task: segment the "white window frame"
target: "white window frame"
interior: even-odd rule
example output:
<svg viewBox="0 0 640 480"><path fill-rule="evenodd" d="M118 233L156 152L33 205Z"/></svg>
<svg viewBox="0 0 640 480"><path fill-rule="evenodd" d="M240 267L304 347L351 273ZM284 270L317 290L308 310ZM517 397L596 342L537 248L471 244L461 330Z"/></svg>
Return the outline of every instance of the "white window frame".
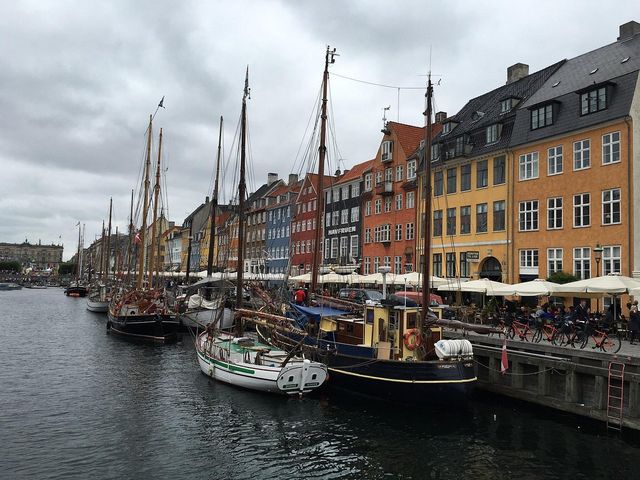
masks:
<svg viewBox="0 0 640 480"><path fill-rule="evenodd" d="M591 251L590 247L577 247L573 249L573 274L580 279L586 279L590 278L591 274Z"/></svg>
<svg viewBox="0 0 640 480"><path fill-rule="evenodd" d="M358 235L351 235L350 238L350 243L349 254L351 258L351 259L355 259L358 257L359 253L359 239Z"/></svg>
<svg viewBox="0 0 640 480"><path fill-rule="evenodd" d="M412 192L407 192L406 197L406 201L405 208L408 209L413 209L415 206L415 192L411 191Z"/></svg>
<svg viewBox="0 0 640 480"><path fill-rule="evenodd" d="M396 168L396 172L395 181L398 182L403 180L404 176L404 166L402 165L397 165Z"/></svg>
<svg viewBox="0 0 640 480"><path fill-rule="evenodd" d="M367 275L371 274L371 261L370 257L364 257L364 274Z"/></svg>
<svg viewBox="0 0 640 480"><path fill-rule="evenodd" d="M547 199L547 230L555 230L563 228L563 197L551 197Z"/></svg>
<svg viewBox="0 0 640 480"><path fill-rule="evenodd" d="M563 173L563 148L562 144L557 146L548 148L547 153L547 157L548 175L551 176L561 174Z"/></svg>
<svg viewBox="0 0 640 480"><path fill-rule="evenodd" d="M539 275L539 256L538 249L520 249L519 252L519 271L521 275Z"/></svg>
<svg viewBox="0 0 640 480"><path fill-rule="evenodd" d="M353 207L351 208L351 212L350 219L351 223L354 223L359 221L359 207Z"/></svg>
<svg viewBox="0 0 640 480"><path fill-rule="evenodd" d="M620 131L608 133L602 136L602 164L605 165L616 163L618 163L621 161L620 152Z"/></svg>
<svg viewBox="0 0 640 480"><path fill-rule="evenodd" d="M415 178L416 176L416 160L411 160L407 162L407 180L411 180Z"/></svg>
<svg viewBox="0 0 640 480"><path fill-rule="evenodd" d="M332 238L331 239L331 256L330 258L334 259L338 258L339 252L339 241L338 237L334 237Z"/></svg>
<svg viewBox="0 0 640 480"><path fill-rule="evenodd" d="M403 224L396 224L395 227L395 231L394 240L397 241L401 241L402 239Z"/></svg>
<svg viewBox="0 0 640 480"><path fill-rule="evenodd" d="M393 141L389 140L387 140L382 142L381 151L381 161L384 162L391 161L393 158Z"/></svg>
<svg viewBox="0 0 640 480"><path fill-rule="evenodd" d="M359 197L360 193L360 186L359 182L357 182L351 184L351 198L355 198Z"/></svg>
<svg viewBox="0 0 640 480"><path fill-rule="evenodd" d="M370 216L371 214L371 202L369 199L365 204L365 216Z"/></svg>
<svg viewBox="0 0 640 480"><path fill-rule="evenodd" d="M612 246L603 246L602 259L602 274L605 275L613 273L621 274L621 246L617 245Z"/></svg>
<svg viewBox="0 0 640 480"><path fill-rule="evenodd" d="M621 223L621 188L614 188L612 189L602 191L602 225L612 225ZM611 217L609 221L607 221L607 216ZM615 217L617 214L617 221L615 221ZM617 192L617 199L615 197Z"/></svg>
<svg viewBox="0 0 640 480"><path fill-rule="evenodd" d="M382 202L380 198L375 199L374 212L376 215L382 213Z"/></svg>
<svg viewBox="0 0 640 480"><path fill-rule="evenodd" d="M519 231L523 232L528 231L535 231L539 230L539 204L538 200L528 200L526 201L519 202Z"/></svg>
<svg viewBox="0 0 640 480"><path fill-rule="evenodd" d="M397 211L402 210L403 206L403 195L402 193L395 195L395 210Z"/></svg>
<svg viewBox="0 0 640 480"><path fill-rule="evenodd" d="M373 180L372 173L366 173L364 177L364 187L365 191L371 191L372 189L372 182Z"/></svg>
<svg viewBox="0 0 640 480"><path fill-rule="evenodd" d="M524 154L519 156L519 180L521 181L535 179L539 177L539 153L537 151Z"/></svg>
<svg viewBox="0 0 640 480"><path fill-rule="evenodd" d="M591 226L590 193L581 193L573 195L573 228L583 228ZM587 217L587 221L585 224L584 218ZM587 200L585 203L585 199Z"/></svg>
<svg viewBox="0 0 640 480"><path fill-rule="evenodd" d="M582 170L590 168L591 164L590 151L590 139L583 139L585 140L580 140L573 143L573 170L575 171Z"/></svg>
<svg viewBox="0 0 640 480"><path fill-rule="evenodd" d="M563 248L547 248L547 276L559 271L563 270Z"/></svg>
<svg viewBox="0 0 640 480"><path fill-rule="evenodd" d="M415 235L414 224L415 223L411 222L406 224L406 232L405 239L408 240L413 240Z"/></svg>

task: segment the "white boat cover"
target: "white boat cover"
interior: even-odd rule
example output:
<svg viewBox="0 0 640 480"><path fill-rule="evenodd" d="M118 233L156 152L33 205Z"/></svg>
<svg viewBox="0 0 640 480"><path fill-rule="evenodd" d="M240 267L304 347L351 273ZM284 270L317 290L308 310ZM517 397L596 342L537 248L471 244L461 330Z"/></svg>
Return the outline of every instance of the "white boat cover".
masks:
<svg viewBox="0 0 640 480"><path fill-rule="evenodd" d="M188 302L188 309L190 310L194 309L201 308L209 310L213 310L218 309L221 305L221 299L207 300L197 294L194 294L189 297Z"/></svg>
<svg viewBox="0 0 640 480"><path fill-rule="evenodd" d="M467 339L453 339L451 340L440 340L434 344L436 353L439 359L443 360L460 357L471 357L473 354L472 344Z"/></svg>

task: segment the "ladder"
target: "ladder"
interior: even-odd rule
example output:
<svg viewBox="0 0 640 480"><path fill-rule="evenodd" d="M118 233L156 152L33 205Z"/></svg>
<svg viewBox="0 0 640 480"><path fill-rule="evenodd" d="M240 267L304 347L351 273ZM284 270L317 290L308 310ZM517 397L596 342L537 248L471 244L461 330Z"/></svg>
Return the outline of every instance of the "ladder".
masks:
<svg viewBox="0 0 640 480"><path fill-rule="evenodd" d="M624 363L616 362L609 362L608 375L607 417L607 429L621 431L622 425L624 402L624 373L625 367Z"/></svg>

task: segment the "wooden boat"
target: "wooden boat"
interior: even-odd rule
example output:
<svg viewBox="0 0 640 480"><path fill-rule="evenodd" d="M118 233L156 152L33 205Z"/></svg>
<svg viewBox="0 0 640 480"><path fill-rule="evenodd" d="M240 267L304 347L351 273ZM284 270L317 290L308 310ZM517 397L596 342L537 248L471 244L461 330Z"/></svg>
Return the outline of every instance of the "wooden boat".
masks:
<svg viewBox="0 0 640 480"><path fill-rule="evenodd" d="M327 367L321 363L297 356L295 349L288 353L270 346L253 341L242 335L225 334L220 331L219 322L214 320L205 330L196 337L195 347L201 372L216 380L236 386L262 392L292 394L302 395L320 387L327 378ZM240 247L244 245L245 204L246 186L245 182L246 146L246 102L249 92L247 68L242 106L240 136L241 134L241 151L239 185L239 219L238 230ZM238 332L242 326L240 316L245 315L248 319L259 318L281 321L286 319L241 308L244 300L243 275L243 268L238 268L236 275L235 312ZM238 266L243 265L244 252L242 248L238 248Z"/></svg>
<svg viewBox="0 0 640 480"><path fill-rule="evenodd" d="M78 243L76 267L76 272L75 281L71 283L66 287L64 291L65 295L72 297L85 297L88 291L87 287L81 283L82 277L82 259L83 255L82 246L81 227L79 221L77 225L79 229L78 238Z"/></svg>
<svg viewBox="0 0 640 480"><path fill-rule="evenodd" d="M9 283L3 282L1 283L0 284L0 291L17 290L21 290L23 287L21 285L14 283Z"/></svg>

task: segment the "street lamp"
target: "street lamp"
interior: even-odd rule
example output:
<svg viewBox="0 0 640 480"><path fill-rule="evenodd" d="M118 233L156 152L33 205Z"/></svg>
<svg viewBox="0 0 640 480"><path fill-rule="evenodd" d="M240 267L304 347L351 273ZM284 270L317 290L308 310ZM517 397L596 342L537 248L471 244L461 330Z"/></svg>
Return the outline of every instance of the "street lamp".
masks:
<svg viewBox="0 0 640 480"><path fill-rule="evenodd" d="M598 243L597 243L594 249L595 258L596 264L596 276L600 276L600 267L599 269L600 262L602 258L603 247ZM596 300L596 307L598 313L599 311L599 297L597 297Z"/></svg>
<svg viewBox="0 0 640 480"><path fill-rule="evenodd" d="M391 272L391 267L386 265L385 265L378 267L378 272L382 274L383 278L383 299L387 298L386 294L387 288L386 279L386 275Z"/></svg>

